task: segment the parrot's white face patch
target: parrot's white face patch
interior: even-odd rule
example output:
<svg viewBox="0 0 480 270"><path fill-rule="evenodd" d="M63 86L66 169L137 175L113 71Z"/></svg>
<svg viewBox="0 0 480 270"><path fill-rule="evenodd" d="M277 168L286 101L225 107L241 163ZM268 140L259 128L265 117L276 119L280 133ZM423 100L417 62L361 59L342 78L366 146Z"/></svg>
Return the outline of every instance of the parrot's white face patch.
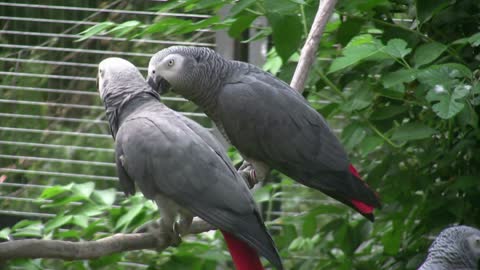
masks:
<svg viewBox="0 0 480 270"><path fill-rule="evenodd" d="M163 59L152 72L156 70L157 73L158 71L158 75L162 77L170 83L174 83L179 74L182 74L182 70L185 60L185 59L182 55L176 54L170 54Z"/></svg>
<svg viewBox="0 0 480 270"><path fill-rule="evenodd" d="M470 236L467 239L469 246L474 255L478 258L480 258L480 235L475 234Z"/></svg>

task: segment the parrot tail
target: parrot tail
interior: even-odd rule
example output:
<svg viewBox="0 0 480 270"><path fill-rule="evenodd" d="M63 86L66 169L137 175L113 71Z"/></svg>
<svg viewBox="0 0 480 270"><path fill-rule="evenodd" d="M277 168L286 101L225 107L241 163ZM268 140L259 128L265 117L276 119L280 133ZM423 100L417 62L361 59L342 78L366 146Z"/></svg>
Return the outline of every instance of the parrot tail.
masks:
<svg viewBox="0 0 480 270"><path fill-rule="evenodd" d="M373 222L374 218L373 212L375 208L375 207L380 208L381 206L380 201L377 194L375 192L371 191L374 194L375 198L375 204L373 205L368 204L364 202L358 200L352 199L350 201L353 207L360 213ZM363 181L355 167L351 164L350 163L349 168L351 174L364 183L365 186L369 191L370 189L367 184Z"/></svg>
<svg viewBox="0 0 480 270"><path fill-rule="evenodd" d="M222 233L226 242L234 263L237 270L264 270L259 257L255 249L251 247L243 241L237 238L233 235L225 231L221 230Z"/></svg>

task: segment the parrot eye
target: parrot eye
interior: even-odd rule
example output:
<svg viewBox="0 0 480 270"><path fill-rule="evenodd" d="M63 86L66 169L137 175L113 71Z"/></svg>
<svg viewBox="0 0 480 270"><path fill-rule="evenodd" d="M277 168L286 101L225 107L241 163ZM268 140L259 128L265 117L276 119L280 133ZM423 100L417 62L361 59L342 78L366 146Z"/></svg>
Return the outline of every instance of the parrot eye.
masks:
<svg viewBox="0 0 480 270"><path fill-rule="evenodd" d="M174 65L174 60L172 59L170 59L167 64L168 64L169 68L170 67Z"/></svg>
<svg viewBox="0 0 480 270"><path fill-rule="evenodd" d="M100 76L103 76L104 72L103 68L102 70L101 68L99 71Z"/></svg>

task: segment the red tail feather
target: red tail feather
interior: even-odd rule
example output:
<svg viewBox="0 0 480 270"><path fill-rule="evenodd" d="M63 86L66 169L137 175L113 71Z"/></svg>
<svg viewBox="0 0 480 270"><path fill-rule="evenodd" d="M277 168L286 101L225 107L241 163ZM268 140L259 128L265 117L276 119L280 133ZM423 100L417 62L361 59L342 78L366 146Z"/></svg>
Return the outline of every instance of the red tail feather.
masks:
<svg viewBox="0 0 480 270"><path fill-rule="evenodd" d="M362 179L359 174L355 167L351 164L350 163L349 168L350 172L355 176L360 179Z"/></svg>
<svg viewBox="0 0 480 270"><path fill-rule="evenodd" d="M352 199L351 200L352 204L354 205L357 210L364 214L369 214L373 213L374 209L374 207L368 205L360 201L359 201Z"/></svg>
<svg viewBox="0 0 480 270"><path fill-rule="evenodd" d="M244 242L240 240L233 235L227 232L221 230L222 233L226 242L234 263L237 270L264 270L259 257L257 253L254 249Z"/></svg>
<svg viewBox="0 0 480 270"><path fill-rule="evenodd" d="M375 208L362 202L357 200L352 199L351 201L352 203L355 207L359 211L364 214L369 214L373 213L374 209ZM350 172L355 176L360 179L362 179L359 174L355 167L351 164L350 163L349 168Z"/></svg>

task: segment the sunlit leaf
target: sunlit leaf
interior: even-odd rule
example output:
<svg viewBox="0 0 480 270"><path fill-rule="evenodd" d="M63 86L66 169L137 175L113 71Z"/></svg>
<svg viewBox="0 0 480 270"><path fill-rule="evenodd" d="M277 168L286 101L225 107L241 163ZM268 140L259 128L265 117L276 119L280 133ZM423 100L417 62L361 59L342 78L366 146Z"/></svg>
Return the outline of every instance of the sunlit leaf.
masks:
<svg viewBox="0 0 480 270"><path fill-rule="evenodd" d="M75 41L82 41L91 37L95 35L102 34L106 31L105 30L109 29L116 25L116 24L112 22L107 21L95 25L79 33L79 34L83 36Z"/></svg>
<svg viewBox="0 0 480 270"><path fill-rule="evenodd" d="M464 103L458 100L465 97L471 90L471 86L467 85L459 84L450 94L450 90L443 88L445 87L437 86L428 92L426 99L431 102L435 102L432 107L432 108L438 116L444 119L448 119L454 116L464 109Z"/></svg>
<svg viewBox="0 0 480 270"><path fill-rule="evenodd" d="M73 216L69 215L63 216L64 215L60 215L48 221L45 225L45 232L47 232L47 233L64 225L68 223L72 220Z"/></svg>
<svg viewBox="0 0 480 270"><path fill-rule="evenodd" d="M411 49L406 47L409 45L403 40L401 39L393 39L388 41L387 45L383 48L382 47L382 52L383 52L395 58L403 58L411 52Z"/></svg>
<svg viewBox="0 0 480 270"><path fill-rule="evenodd" d="M108 205L109 206L113 204L115 200L116 196L116 190L112 188L108 189L102 190L97 190L93 191L92 195L92 199L104 205Z"/></svg>

